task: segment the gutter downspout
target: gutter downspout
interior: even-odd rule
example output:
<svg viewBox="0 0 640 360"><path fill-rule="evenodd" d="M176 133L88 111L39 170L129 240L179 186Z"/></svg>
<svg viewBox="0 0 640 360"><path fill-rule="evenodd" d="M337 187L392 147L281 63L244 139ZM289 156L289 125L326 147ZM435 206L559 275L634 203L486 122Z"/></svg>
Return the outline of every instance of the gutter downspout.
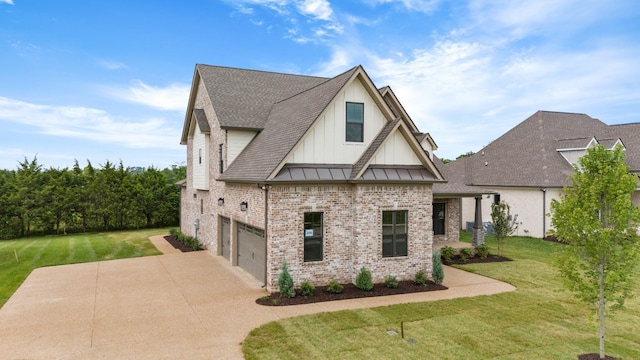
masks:
<svg viewBox="0 0 640 360"><path fill-rule="evenodd" d="M541 188L540 190L542 191L543 195L543 202L542 207L543 211L542 216L543 230L542 237L543 239L546 235L546 193L547 189L545 188Z"/></svg>
<svg viewBox="0 0 640 360"><path fill-rule="evenodd" d="M268 255L267 251L268 249L267 245L268 233L268 199L269 185L265 184L260 187L264 190L264 225L265 247L264 272L264 282L262 287L266 289L267 283L267 265Z"/></svg>

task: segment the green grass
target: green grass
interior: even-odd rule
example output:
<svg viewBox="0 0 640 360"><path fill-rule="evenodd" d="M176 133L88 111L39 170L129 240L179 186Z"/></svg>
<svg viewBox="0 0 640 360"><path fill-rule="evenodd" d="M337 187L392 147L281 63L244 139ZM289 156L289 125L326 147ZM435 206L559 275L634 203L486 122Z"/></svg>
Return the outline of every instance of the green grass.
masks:
<svg viewBox="0 0 640 360"><path fill-rule="evenodd" d="M149 236L168 233L168 229L149 229L147 230L114 232L37 237L15 240L8 240L0 241L0 306L1 308L33 270L41 267L77 263L155 255L161 254L148 239ZM16 261L16 252L19 261Z"/></svg>
<svg viewBox="0 0 640 360"><path fill-rule="evenodd" d="M500 263L464 265L460 268L511 283L518 288L515 292L487 296L392 306L310 315L272 322L251 331L243 343L243 351L246 359L462 359L576 359L578 354L598 351L597 325L592 307L578 301L564 289L555 269L552 265L552 256L559 245L528 237L511 237L506 240L503 253L516 261ZM606 338L606 353L624 359L640 359L640 301L636 298L628 301L626 308L607 321ZM404 322L405 341L398 335L387 335L388 330L400 331L400 322ZM498 249L493 238L486 237L492 253ZM406 339L416 340L416 344L407 344Z"/></svg>

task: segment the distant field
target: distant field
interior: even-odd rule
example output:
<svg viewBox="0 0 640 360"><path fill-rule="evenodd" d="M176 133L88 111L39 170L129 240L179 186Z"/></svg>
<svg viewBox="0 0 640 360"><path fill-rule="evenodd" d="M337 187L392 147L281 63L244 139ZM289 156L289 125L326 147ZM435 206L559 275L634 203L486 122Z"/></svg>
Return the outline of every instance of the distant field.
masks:
<svg viewBox="0 0 640 360"><path fill-rule="evenodd" d="M560 245L533 238L512 237L507 239L504 254L515 260L511 262L465 265L459 268L508 282L518 287L515 292L467 298L317 314L285 319L269 323L251 331L243 343L244 356L248 359L513 359L576 359L578 354L598 352L597 324L594 318L595 311L588 305L579 302L569 293L564 291L556 269L552 265L554 250ZM629 300L626 309L607 320L606 341L606 354L625 359L640 359L640 288L636 288L636 298ZM404 322L405 341L398 335L388 335L389 330L401 332L400 322ZM490 236L487 241L492 251L496 252L496 243Z"/></svg>
<svg viewBox="0 0 640 360"><path fill-rule="evenodd" d="M115 259L159 255L160 253L148 239L149 236L168 233L168 229L146 229L146 230L83 234L37 237L15 240L6 240L0 241L0 306L1 308L33 270L40 267Z"/></svg>

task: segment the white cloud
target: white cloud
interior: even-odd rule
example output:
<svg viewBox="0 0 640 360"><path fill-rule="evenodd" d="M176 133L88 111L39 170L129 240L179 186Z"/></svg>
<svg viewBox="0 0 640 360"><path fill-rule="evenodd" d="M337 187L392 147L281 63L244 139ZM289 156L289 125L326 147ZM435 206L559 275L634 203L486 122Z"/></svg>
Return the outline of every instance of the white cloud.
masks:
<svg viewBox="0 0 640 360"><path fill-rule="evenodd" d="M0 3L5 3L10 5L14 5L13 0L0 0Z"/></svg>
<svg viewBox="0 0 640 360"><path fill-rule="evenodd" d="M76 106L42 105L30 103L4 97L0 97L0 121L16 123L28 126L36 133L62 137L98 141L96 142L117 144L132 148L162 148L173 147L178 148L176 134L179 134L179 129L170 126L166 120L159 118L136 119L118 118L102 110Z"/></svg>
<svg viewBox="0 0 640 360"><path fill-rule="evenodd" d="M127 65L121 62L114 61L102 59L96 60L98 65L105 68L109 70L113 70L126 69Z"/></svg>
<svg viewBox="0 0 640 360"><path fill-rule="evenodd" d="M176 83L163 87L149 85L139 80L135 80L131 86L125 88L115 87L106 88L106 93L111 96L125 101L140 104L161 110L178 111L185 111L190 89L190 85Z"/></svg>
<svg viewBox="0 0 640 360"><path fill-rule="evenodd" d="M433 12L438 6L441 0L372 0L371 3L376 4L380 4L389 3L393 4L396 3L400 4L407 9L411 11L415 11L427 13Z"/></svg>
<svg viewBox="0 0 640 360"><path fill-rule="evenodd" d="M283 37L299 43L322 42L328 39L332 39L337 35L342 34L344 30L343 26L336 18L330 3L326 0L240 0L233 2L227 1L236 8L239 13L249 16L256 17L260 16L259 12L255 11L254 7L261 7L272 11L285 20L284 25L285 29L283 33ZM252 23L258 26L264 25L268 20L260 18L251 20Z"/></svg>
<svg viewBox="0 0 640 360"><path fill-rule="evenodd" d="M378 86L390 85L420 129L431 133L439 147L438 155L451 158L470 150L478 150L538 110L583 112L609 123L637 121L638 111L631 106L640 99L640 88L634 79L640 78L640 68L636 66L640 51L630 34L592 31L596 24L614 22L617 16L632 17L626 14L622 5L609 5L596 1L560 0L544 0L532 2L519 2L488 0L471 0L467 7L452 7L445 25L440 24L427 36L408 37L398 41L398 49L391 40L388 46L376 51L365 33L359 33L355 27L332 46L330 59L319 63L318 75L334 76L357 64L362 64ZM393 2L415 10L418 2L386 0L376 0L376 4ZM421 2L424 12L435 9L437 2ZM356 25L364 21L339 14L334 14ZM439 29L446 29L446 33L439 33ZM431 19L425 14L425 23Z"/></svg>
<svg viewBox="0 0 640 360"><path fill-rule="evenodd" d="M326 0L304 0L296 3L297 7L302 14L307 15L319 20L331 21L332 19L333 11L328 1Z"/></svg>

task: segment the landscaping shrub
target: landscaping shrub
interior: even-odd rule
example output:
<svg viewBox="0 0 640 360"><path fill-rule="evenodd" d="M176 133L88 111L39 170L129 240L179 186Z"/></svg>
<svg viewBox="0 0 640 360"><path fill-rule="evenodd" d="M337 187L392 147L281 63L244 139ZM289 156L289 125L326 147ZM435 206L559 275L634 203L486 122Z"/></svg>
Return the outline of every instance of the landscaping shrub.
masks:
<svg viewBox="0 0 640 360"><path fill-rule="evenodd" d="M178 230L175 228L170 228L169 232L172 237L176 238L178 233Z"/></svg>
<svg viewBox="0 0 640 360"><path fill-rule="evenodd" d="M295 293L293 280L291 276L288 271L288 267L285 259L281 267L281 271L278 277L278 284L281 297L286 297L291 298L295 297Z"/></svg>
<svg viewBox="0 0 640 360"><path fill-rule="evenodd" d="M303 296L311 296L313 295L314 287L309 281L303 281L300 286L300 294Z"/></svg>
<svg viewBox="0 0 640 360"><path fill-rule="evenodd" d="M437 285L442 284L442 283L444 279L444 272L442 264L440 252L439 251L435 251L433 255L432 278L434 282L434 283L439 284Z"/></svg>
<svg viewBox="0 0 640 360"><path fill-rule="evenodd" d="M398 281L395 276L393 276L389 275L384 278L384 281L387 288L397 288L398 286Z"/></svg>
<svg viewBox="0 0 640 360"><path fill-rule="evenodd" d="M331 280L328 285L327 291L334 294L338 294L342 292L343 290L343 286L335 280Z"/></svg>
<svg viewBox="0 0 640 360"><path fill-rule="evenodd" d="M456 253L456 251L453 247L447 246L445 246L441 248L440 252L442 259L443 260L445 264L449 264L453 261L452 260Z"/></svg>
<svg viewBox="0 0 640 360"><path fill-rule="evenodd" d="M469 259L474 257L474 250L471 248L464 248L460 250L460 258L463 262L467 262L468 260Z"/></svg>
<svg viewBox="0 0 640 360"><path fill-rule="evenodd" d="M418 285L425 285L427 281L427 277L426 274L422 269L415 274L414 283Z"/></svg>
<svg viewBox="0 0 640 360"><path fill-rule="evenodd" d="M372 276L371 272L367 269L363 267L362 267L356 277L356 281L355 284L358 289L365 291L369 291L373 289L373 285Z"/></svg>
<svg viewBox="0 0 640 360"><path fill-rule="evenodd" d="M482 245L478 245L475 247L475 251L476 255L482 259L486 259L488 257L489 253L489 249L488 245L484 244L480 244Z"/></svg>

